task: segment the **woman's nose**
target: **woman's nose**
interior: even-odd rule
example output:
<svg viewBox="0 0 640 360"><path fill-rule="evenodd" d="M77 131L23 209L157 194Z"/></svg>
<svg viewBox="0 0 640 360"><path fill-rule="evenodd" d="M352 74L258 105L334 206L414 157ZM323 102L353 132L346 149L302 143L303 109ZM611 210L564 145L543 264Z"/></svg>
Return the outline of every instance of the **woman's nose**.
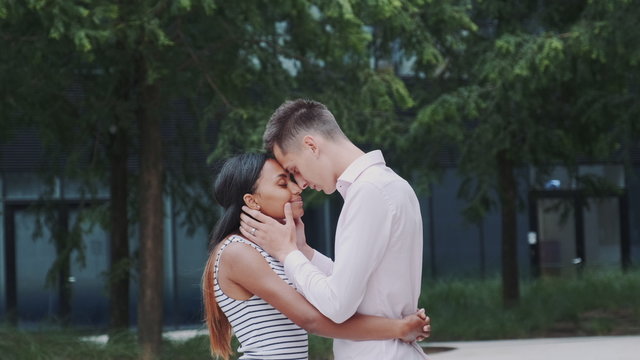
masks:
<svg viewBox="0 0 640 360"><path fill-rule="evenodd" d="M293 194L298 195L302 192L302 191L301 187L297 184L295 182L291 181L290 183L289 181L290 190Z"/></svg>

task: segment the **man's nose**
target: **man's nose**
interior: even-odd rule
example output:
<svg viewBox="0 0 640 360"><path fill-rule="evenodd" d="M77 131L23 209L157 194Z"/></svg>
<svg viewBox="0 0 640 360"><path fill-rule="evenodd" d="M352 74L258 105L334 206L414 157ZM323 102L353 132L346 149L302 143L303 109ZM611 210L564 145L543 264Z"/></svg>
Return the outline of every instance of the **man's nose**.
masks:
<svg viewBox="0 0 640 360"><path fill-rule="evenodd" d="M308 183L304 178L299 175L294 175L294 177L298 186L302 189L304 189L308 187Z"/></svg>

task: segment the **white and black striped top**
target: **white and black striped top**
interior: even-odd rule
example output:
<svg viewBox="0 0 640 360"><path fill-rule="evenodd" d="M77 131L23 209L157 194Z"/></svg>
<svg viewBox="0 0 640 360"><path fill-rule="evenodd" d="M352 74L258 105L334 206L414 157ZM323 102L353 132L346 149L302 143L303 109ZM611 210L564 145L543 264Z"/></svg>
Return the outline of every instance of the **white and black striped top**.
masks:
<svg viewBox="0 0 640 360"><path fill-rule="evenodd" d="M238 359L295 359L306 360L308 356L308 339L307 332L298 326L271 305L256 295L247 300L238 300L230 298L222 291L217 280L221 252L232 242L239 242L250 245L262 255L276 274L291 286L294 286L285 275L283 265L257 245L236 235L231 235L223 244L217 254L215 265L214 287L216 300L232 326L234 332L239 341L240 345L237 351L244 354Z"/></svg>

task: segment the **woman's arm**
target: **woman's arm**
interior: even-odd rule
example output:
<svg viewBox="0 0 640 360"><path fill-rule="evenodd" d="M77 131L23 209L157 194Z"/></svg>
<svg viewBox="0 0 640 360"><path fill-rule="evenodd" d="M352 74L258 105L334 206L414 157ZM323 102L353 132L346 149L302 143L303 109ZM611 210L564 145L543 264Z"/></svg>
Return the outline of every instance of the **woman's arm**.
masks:
<svg viewBox="0 0 640 360"><path fill-rule="evenodd" d="M270 267L263 257L249 245L240 243L235 243L228 245L221 257L221 267L227 267L228 271L224 272L231 281L268 302L299 326L312 333L327 337L360 340L402 339L404 341L412 341L420 337L424 338L429 336L430 327L428 318L422 319L417 313L401 319L391 319L380 317L357 314L342 324L336 324L323 315L292 287L285 283Z"/></svg>

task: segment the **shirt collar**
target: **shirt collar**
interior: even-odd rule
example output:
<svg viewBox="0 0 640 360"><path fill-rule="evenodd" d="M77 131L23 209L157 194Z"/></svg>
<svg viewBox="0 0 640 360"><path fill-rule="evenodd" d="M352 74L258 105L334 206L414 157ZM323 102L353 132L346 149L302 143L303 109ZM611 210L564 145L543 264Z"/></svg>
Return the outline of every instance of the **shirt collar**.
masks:
<svg viewBox="0 0 640 360"><path fill-rule="evenodd" d="M369 167L380 164L385 165L386 163L380 150L374 150L361 156L351 163L340 176L337 181L336 188L339 191L343 198L346 198L346 193L349 186Z"/></svg>

